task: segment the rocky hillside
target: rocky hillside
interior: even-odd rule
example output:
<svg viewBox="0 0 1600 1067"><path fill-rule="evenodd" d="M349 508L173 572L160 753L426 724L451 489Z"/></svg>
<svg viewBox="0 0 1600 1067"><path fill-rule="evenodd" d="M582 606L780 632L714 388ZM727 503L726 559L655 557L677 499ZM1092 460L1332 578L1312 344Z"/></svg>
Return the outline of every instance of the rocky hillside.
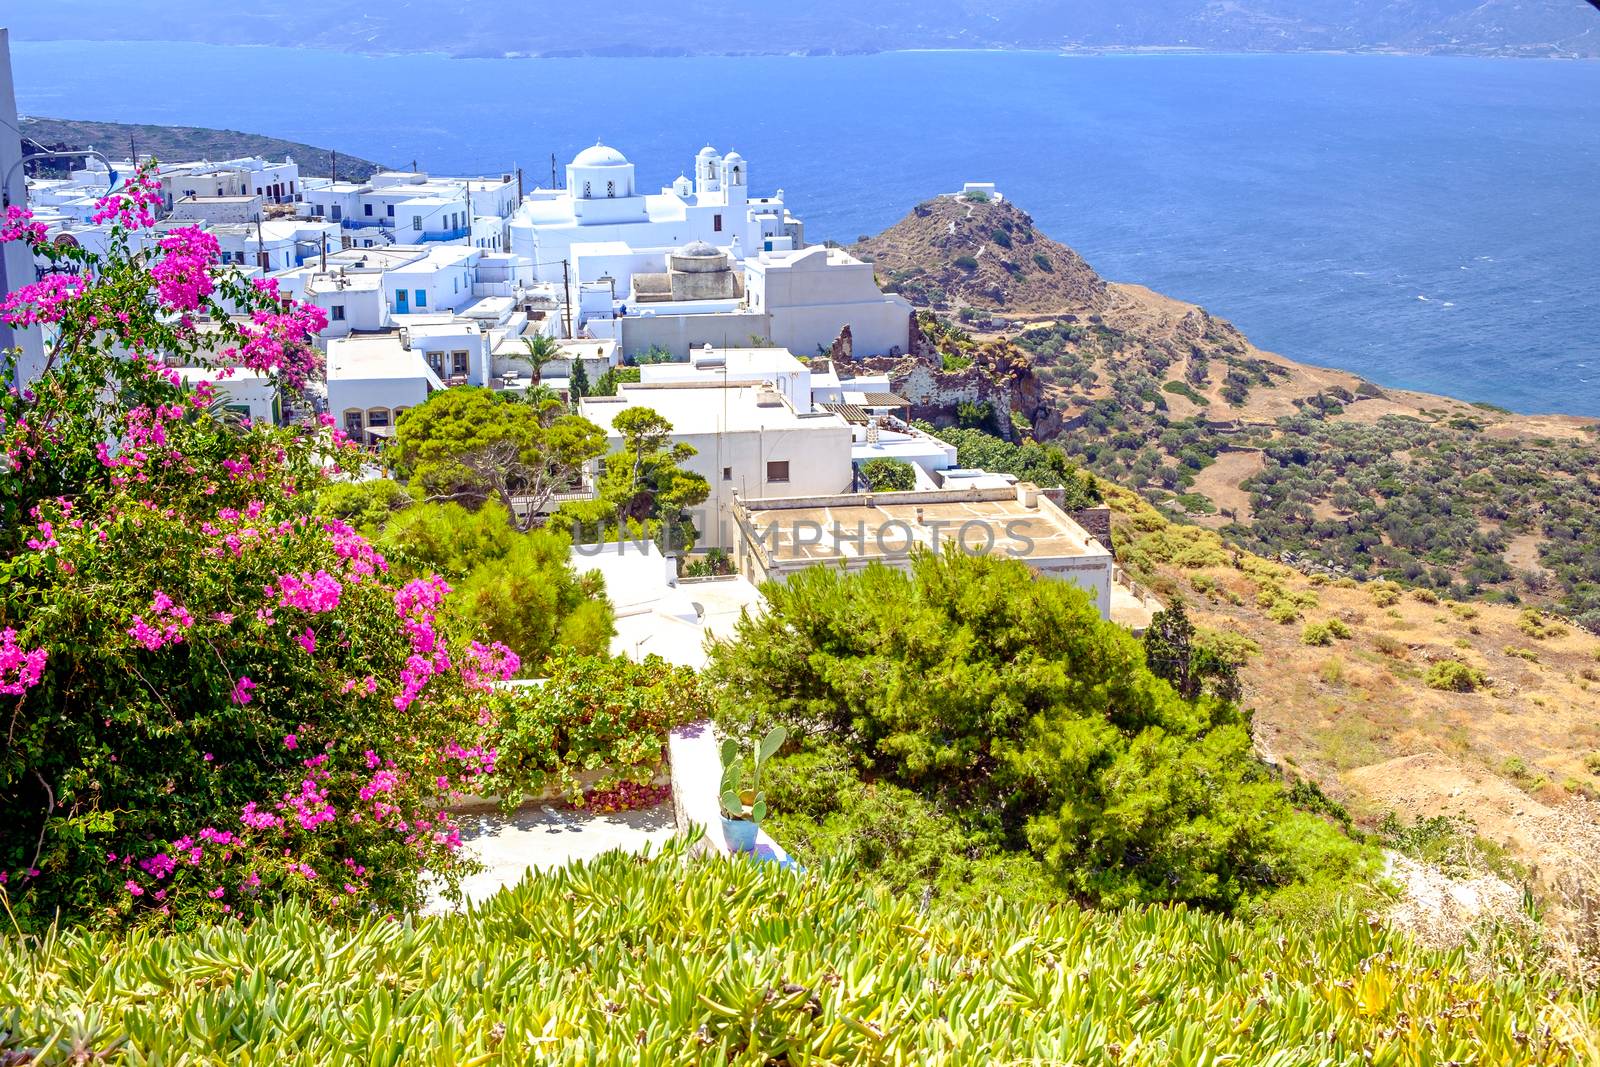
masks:
<svg viewBox="0 0 1600 1067"><path fill-rule="evenodd" d="M254 155L279 161L288 155L296 160L305 176L330 177L334 160L331 150L303 143L236 131L205 128L30 117L20 120L21 135L46 147L59 150L97 148L114 159L127 157L132 150L168 161L219 160ZM340 153L337 160L339 178L361 181L383 167L372 161Z"/></svg>
<svg viewBox="0 0 1600 1067"><path fill-rule="evenodd" d="M1331 575L1393 578L1459 598L1532 602L1553 607L1600 633L1600 469L1600 420L1558 416L1523 416L1490 407L1380 386L1343 371L1300 364L1254 347L1229 321L1136 285L1103 282L1075 252L1040 233L1017 207L945 198L925 204L890 229L855 246L875 259L880 277L925 310L914 356L893 369L896 390L914 401L916 416L951 423L983 403L993 408L992 431L1055 441L1087 469L1138 491L1174 518L1222 530L1241 547Z"/></svg>
<svg viewBox="0 0 1600 1067"><path fill-rule="evenodd" d="M974 318L976 313L1052 314L1066 308L1082 310L1097 308L1106 298L1106 284L1075 251L1039 232L1028 214L1008 202L946 196L924 202L888 230L854 245L851 252L874 263L881 285L921 306Z"/></svg>

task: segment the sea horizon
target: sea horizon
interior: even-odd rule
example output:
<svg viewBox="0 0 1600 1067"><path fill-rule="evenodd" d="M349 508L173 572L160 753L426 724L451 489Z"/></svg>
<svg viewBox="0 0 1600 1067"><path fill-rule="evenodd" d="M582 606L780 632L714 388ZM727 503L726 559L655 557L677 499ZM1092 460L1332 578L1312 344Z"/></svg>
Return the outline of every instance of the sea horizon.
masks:
<svg viewBox="0 0 1600 1067"><path fill-rule="evenodd" d="M14 41L19 109L26 115L223 128L283 137L394 165L417 164L436 173L491 173L524 164L531 184L598 137L628 153L648 187L668 185L707 140L750 158L753 192L782 190L812 239L847 243L891 225L919 202L970 180L992 180L1050 236L1078 250L1104 276L1196 303L1238 325L1258 347L1304 363L1345 369L1385 386L1449 395L1524 412L1600 416L1600 312L1585 286L1600 273L1600 223L1575 195L1600 167L1600 67L1551 58L1400 54L1129 51L906 50L845 56L545 57L542 63L430 53L374 54L266 46ZM568 106L567 95L593 88L629 105L596 113ZM195 79L273 86L268 93L194 95ZM693 76L712 89L691 109L677 90ZM329 107L365 93L383 107Z"/></svg>

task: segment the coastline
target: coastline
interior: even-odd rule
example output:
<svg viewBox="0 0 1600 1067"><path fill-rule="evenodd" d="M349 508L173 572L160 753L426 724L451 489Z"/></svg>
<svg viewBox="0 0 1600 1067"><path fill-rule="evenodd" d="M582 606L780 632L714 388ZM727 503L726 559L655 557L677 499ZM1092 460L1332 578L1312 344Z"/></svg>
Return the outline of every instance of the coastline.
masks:
<svg viewBox="0 0 1600 1067"><path fill-rule="evenodd" d="M1410 49L1379 46L1352 48L1217 49L1182 45L1068 44L1053 47L991 46L923 46L884 48L830 48L710 51L649 49L619 50L582 49L533 51L511 50L494 52L348 47L337 48L269 43L224 43L168 38L75 38L13 39L12 48L82 45L176 46L259 51L281 50L370 59L390 59L410 57L471 61L531 60L550 61L595 60L774 59L837 59L920 54L1054 55L1063 58L1138 58L1319 56L1583 62L1600 60L1600 54L1579 54L1551 48L1519 48L1484 50L1432 48Z"/></svg>

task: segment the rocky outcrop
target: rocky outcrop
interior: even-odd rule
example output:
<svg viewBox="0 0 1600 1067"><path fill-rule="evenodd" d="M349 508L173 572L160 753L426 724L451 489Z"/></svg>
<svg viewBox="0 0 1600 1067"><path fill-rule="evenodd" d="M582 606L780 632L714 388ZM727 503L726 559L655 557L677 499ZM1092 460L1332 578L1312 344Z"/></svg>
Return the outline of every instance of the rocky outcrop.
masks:
<svg viewBox="0 0 1600 1067"><path fill-rule="evenodd" d="M1003 310L1020 314L1049 314L1067 307L1093 309L1105 302L1106 284L1076 252L1037 231L1030 216L1009 202L974 202L963 198L941 197L921 204L893 227L852 247L852 252L874 263L880 284L921 306L943 309L967 307L983 311Z"/></svg>

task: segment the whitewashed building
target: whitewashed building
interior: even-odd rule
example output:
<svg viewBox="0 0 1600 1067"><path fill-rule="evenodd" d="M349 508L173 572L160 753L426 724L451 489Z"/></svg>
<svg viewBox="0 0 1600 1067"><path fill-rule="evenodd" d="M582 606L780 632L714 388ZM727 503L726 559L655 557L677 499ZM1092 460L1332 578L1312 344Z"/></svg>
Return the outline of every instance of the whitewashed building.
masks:
<svg viewBox="0 0 1600 1067"><path fill-rule="evenodd" d="M606 431L611 450L621 449L622 437L614 428L615 416L632 407L651 408L672 424L672 441L690 444L697 452L682 465L707 479L711 493L697 522L702 547L735 548L738 534L732 511L736 495L750 497L835 494L847 490L851 482L851 427L839 416L826 412L798 412L785 395L765 386L740 385L723 388L696 382L623 385L615 397L584 398L579 412Z"/></svg>

